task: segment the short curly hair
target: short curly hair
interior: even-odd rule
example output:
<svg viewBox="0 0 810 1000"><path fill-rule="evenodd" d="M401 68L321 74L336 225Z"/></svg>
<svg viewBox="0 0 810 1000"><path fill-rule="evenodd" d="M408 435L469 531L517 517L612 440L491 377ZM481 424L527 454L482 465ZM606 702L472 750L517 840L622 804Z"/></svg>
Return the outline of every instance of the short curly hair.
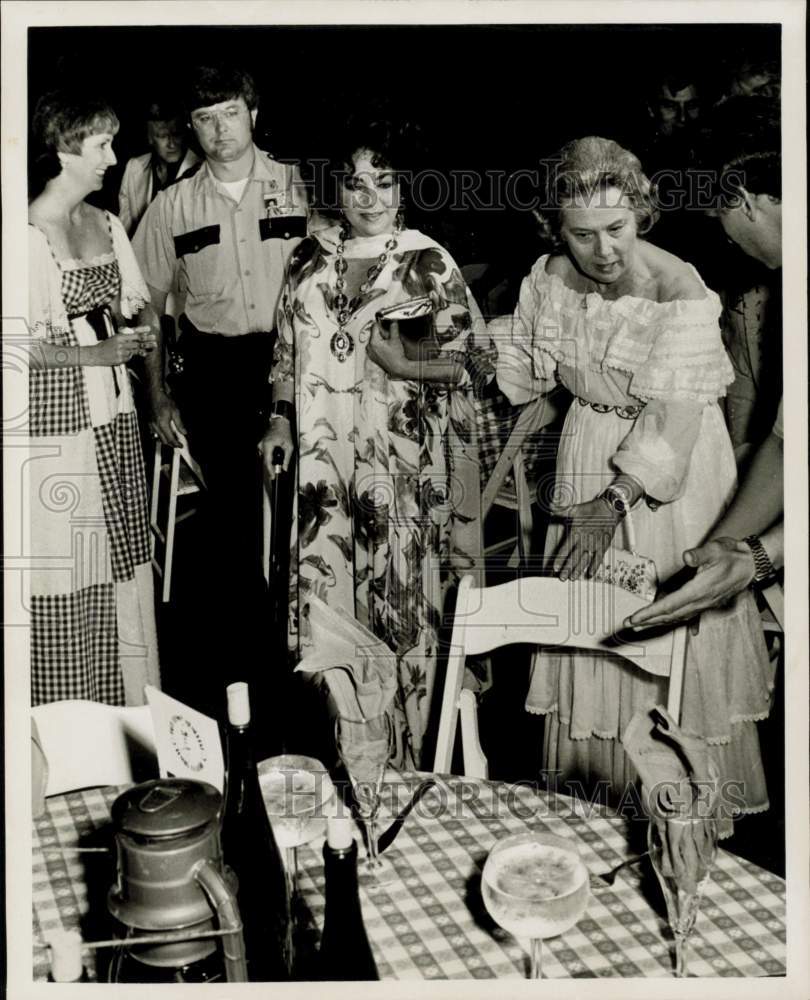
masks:
<svg viewBox="0 0 810 1000"><path fill-rule="evenodd" d="M596 136L589 136L567 143L549 164L544 204L537 214L545 237L556 251L563 248L561 234L562 210L566 203L577 197L587 197L610 188L617 188L628 198L636 218L638 234L648 233L660 215L650 182L644 173L637 157L614 141Z"/></svg>
<svg viewBox="0 0 810 1000"><path fill-rule="evenodd" d="M34 168L42 183L59 175L62 169L57 153L79 154L85 139L89 136L107 132L114 134L119 130L119 119L110 104L104 99L77 91L58 90L43 95L37 103L32 121L32 134L34 158Z"/></svg>

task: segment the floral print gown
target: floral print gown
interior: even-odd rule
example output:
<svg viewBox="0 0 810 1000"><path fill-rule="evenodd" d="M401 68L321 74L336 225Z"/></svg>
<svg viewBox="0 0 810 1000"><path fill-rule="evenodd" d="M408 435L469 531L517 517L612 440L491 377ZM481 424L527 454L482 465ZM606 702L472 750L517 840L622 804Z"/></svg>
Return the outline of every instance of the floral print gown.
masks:
<svg viewBox="0 0 810 1000"><path fill-rule="evenodd" d="M474 570L480 556L480 487L475 434L474 386L488 365L484 324L454 261L444 249L415 229L397 233L397 245L369 290L350 301L349 352L342 362L336 352L335 265L339 228L331 227L303 241L292 258L278 313L278 338L271 381L294 388L297 433L296 500L291 539L290 582L290 647L296 661L303 653L307 595L312 592L331 606L342 607L368 627L396 653L398 689L396 705L399 762L418 766L435 673L445 592L458 573ZM434 292L440 300L434 323L442 352L453 352L464 361L464 373L457 385L392 379L365 353L376 313L382 308ZM346 240L345 259L375 265L390 235Z"/></svg>

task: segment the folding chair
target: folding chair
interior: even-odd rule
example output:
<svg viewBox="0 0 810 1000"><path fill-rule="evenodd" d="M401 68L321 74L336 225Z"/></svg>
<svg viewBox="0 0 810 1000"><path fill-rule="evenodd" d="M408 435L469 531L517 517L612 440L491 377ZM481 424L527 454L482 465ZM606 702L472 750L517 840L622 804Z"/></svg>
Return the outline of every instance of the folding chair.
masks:
<svg viewBox="0 0 810 1000"><path fill-rule="evenodd" d="M150 527L152 535L152 547L151 560L154 570L162 579L161 601L166 604L170 598L176 525L194 513L194 509L187 510L178 516L177 511L178 498L195 494L204 489L205 485L201 470L190 454L187 444L183 438L183 447L171 449L171 458L169 462L163 462L163 444L159 439L155 443L150 514ZM162 528L159 520L161 484L162 479L168 480L168 490L166 524ZM156 553L156 540L163 546L163 561L159 559Z"/></svg>
<svg viewBox="0 0 810 1000"><path fill-rule="evenodd" d="M59 700L31 708L31 716L46 763L47 779L44 795L48 796L82 788L127 784L158 776L157 753L151 712L148 705L120 707L86 700Z"/></svg>
<svg viewBox="0 0 810 1000"><path fill-rule="evenodd" d="M459 587L443 693L433 771L449 773L460 714L464 772L469 777L488 777L488 766L479 738L475 693L462 688L466 656L480 656L499 647L517 643L607 651L624 658L655 675L669 677L668 712L679 721L686 646L686 630L683 626L663 634L629 638L626 644L616 637L625 618L648 603L643 598L617 587L591 580L563 581L555 577L525 577L487 588L477 588L473 576L465 576Z"/></svg>
<svg viewBox="0 0 810 1000"><path fill-rule="evenodd" d="M486 517L494 505L517 511L517 533L487 547L484 555L491 556L512 550L507 566L525 565L531 551L531 542L533 531L532 505L536 497L536 483L530 483L527 472L526 447L535 441L535 436L556 419L560 411L559 399L552 394L531 401L522 409L493 469L482 495L482 517ZM510 471L513 471L514 493L510 490L506 481Z"/></svg>

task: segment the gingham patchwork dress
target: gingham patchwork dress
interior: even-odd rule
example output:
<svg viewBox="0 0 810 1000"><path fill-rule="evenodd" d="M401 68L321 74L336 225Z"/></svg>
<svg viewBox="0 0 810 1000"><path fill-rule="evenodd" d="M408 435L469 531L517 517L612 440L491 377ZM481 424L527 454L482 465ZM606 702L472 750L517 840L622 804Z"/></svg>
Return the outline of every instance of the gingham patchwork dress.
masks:
<svg viewBox="0 0 810 1000"><path fill-rule="evenodd" d="M26 480L30 517L31 704L79 697L113 704L142 704L145 683L159 684L145 479L132 394L125 365L46 368L31 367L29 386L30 458ZM58 345L90 347L116 331L111 312L118 305L124 318L134 317L149 297L121 223L108 213L112 250L92 260L55 260L43 232L29 225L30 334Z"/></svg>

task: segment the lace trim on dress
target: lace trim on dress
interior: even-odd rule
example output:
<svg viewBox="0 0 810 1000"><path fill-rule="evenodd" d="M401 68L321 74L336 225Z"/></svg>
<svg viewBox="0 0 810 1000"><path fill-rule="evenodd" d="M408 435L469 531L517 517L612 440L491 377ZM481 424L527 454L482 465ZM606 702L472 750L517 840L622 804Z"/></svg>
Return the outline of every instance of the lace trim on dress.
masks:
<svg viewBox="0 0 810 1000"><path fill-rule="evenodd" d="M554 703L553 705L547 708L542 708L534 705L524 704L524 710L530 714L539 715L544 715L556 712L558 712L558 703Z"/></svg>
<svg viewBox="0 0 810 1000"><path fill-rule="evenodd" d="M723 347L718 322L722 307L716 294L707 289L707 297L700 300L680 300L662 303L631 296L609 301L596 294L583 294L570 289L559 276L545 272L545 257L535 267L534 349L551 356L556 363L580 369L584 366L621 371L631 377L629 392L642 401L654 398L680 398L710 402L725 394L725 388L733 379L733 370ZM587 357L582 358L583 348L587 348Z"/></svg>

